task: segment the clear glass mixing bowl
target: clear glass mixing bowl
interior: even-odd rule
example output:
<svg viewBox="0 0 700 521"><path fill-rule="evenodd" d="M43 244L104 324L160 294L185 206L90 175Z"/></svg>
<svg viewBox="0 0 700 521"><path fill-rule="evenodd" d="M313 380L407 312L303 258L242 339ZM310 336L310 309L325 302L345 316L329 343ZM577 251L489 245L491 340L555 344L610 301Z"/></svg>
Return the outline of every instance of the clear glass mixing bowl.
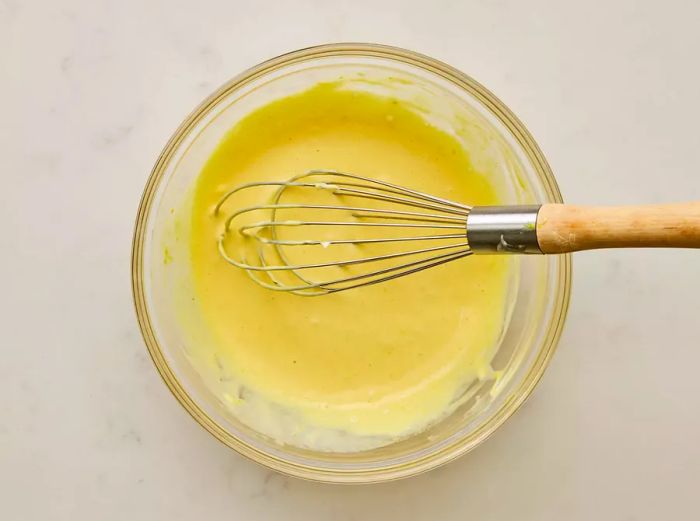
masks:
<svg viewBox="0 0 700 521"><path fill-rule="evenodd" d="M188 359L188 346L204 340L192 334L198 314L189 280L187 219L175 219L175 208L186 212L191 204L192 186L203 165L227 130L252 110L275 99L306 89L319 82L343 78L379 79L378 85L391 85L389 95L430 102L431 110L426 116L444 128L457 123L468 138L464 143L477 169L481 163L496 173L493 180L508 204L561 202L561 195L546 160L523 124L495 96L468 76L439 61L406 50L371 44L331 44L292 52L260 64L228 82L205 101L182 123L165 147L153 168L141 201L133 240L132 283L138 320L149 351L160 374L179 402L200 424L223 443L250 458L280 472L309 479L333 482L375 482L405 477L429 470L473 449L499 427L523 403L538 382L555 349L567 311L571 280L570 256L522 256L515 261L517 275L510 290L511 315L504 325L500 348L492 364L502 377L470 388L471 398L447 418L420 434L370 451L343 454L312 451L279 444L239 422L203 381Z"/></svg>

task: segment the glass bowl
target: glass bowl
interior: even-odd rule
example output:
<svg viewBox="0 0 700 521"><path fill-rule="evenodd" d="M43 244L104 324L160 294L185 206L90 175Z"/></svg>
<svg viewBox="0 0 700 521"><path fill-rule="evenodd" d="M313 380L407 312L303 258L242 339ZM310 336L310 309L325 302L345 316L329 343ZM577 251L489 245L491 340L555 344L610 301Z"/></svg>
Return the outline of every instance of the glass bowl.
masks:
<svg viewBox="0 0 700 521"><path fill-rule="evenodd" d="M379 448L355 453L319 452L277 443L239 421L204 381L187 356L189 347L205 340L194 324L199 320L189 276L188 254L188 218L178 218L175 209L186 216L191 204L192 186L203 165L226 132L250 111L275 99L306 89L319 82L342 78L383 79L375 84L391 85L389 95L430 101L431 110L425 116L442 126L461 125L463 143L476 167L487 165L506 204L562 202L561 195L546 160L523 124L491 93L467 75L437 60L403 49L371 44L330 44L292 52L263 63L234 78L205 100L178 128L161 153L148 180L138 212L132 251L132 283L138 321L151 356L163 379L180 403L201 425L224 444L267 467L291 475L319 481L369 483L415 475L445 463L473 449L498 428L524 402L541 377L555 349L567 311L571 280L570 256L522 256L514 259L514 277L509 296L511 307L492 366L500 377L468 388L470 395L451 415L421 433Z"/></svg>

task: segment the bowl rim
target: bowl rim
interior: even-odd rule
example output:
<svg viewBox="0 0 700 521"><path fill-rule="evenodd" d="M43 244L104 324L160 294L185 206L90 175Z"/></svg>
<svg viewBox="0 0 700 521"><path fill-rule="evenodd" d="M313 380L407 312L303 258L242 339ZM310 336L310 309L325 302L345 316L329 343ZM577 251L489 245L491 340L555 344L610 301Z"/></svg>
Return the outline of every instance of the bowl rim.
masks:
<svg viewBox="0 0 700 521"><path fill-rule="evenodd" d="M388 59L419 67L435 74L467 91L486 107L507 127L524 151L548 192L556 202L564 202L553 174L542 152L522 122L490 91L466 74L434 58L402 48L380 44L347 42L318 45L289 52L263 62L244 71L226 82L197 106L183 121L169 139L154 164L141 197L135 224L132 242L131 275L133 297L138 323L148 351L162 379L183 408L203 427L221 442L251 460L284 474L314 481L341 483L370 483L394 480L422 473L447 463L470 451L483 442L520 408L539 382L555 351L563 328L570 300L572 263L570 255L559 256L562 260L555 286L555 309L540 348L530 370L508 400L489 419L470 435L470 439L462 438L452 444L422 458L392 467L356 470L342 470L299 465L260 450L244 442L222 427L195 403L170 367L156 336L148 310L144 286L144 242L147 230L146 226L156 192L171 158L186 135L222 97L267 73L292 64L323 57L362 56Z"/></svg>

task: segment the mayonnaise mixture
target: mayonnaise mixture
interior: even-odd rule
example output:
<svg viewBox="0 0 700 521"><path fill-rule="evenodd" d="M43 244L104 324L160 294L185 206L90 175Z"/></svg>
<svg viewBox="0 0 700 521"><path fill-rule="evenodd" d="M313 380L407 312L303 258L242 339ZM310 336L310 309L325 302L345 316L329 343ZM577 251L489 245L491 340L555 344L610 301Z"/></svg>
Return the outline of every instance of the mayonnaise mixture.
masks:
<svg viewBox="0 0 700 521"><path fill-rule="evenodd" d="M219 255L216 241L222 231L223 219L211 211L224 192L236 185L252 181L281 180L314 168L334 169L377 178L469 204L499 204L498 195L488 180L489 172L476 172L456 138L428 124L422 117L398 100L348 89L341 82L319 85L303 93L270 103L247 116L228 133L202 171L195 188L191 228L191 259L196 299L213 341L189 354L229 410L243 422L282 443L330 451L352 451L389 443L430 426L454 409L471 383L493 377L490 366L504 325L510 270L508 260L497 256L474 256L383 284L320 297L308 298L267 290L253 283L244 272L226 263ZM265 202L257 192L229 203L240 206Z"/></svg>

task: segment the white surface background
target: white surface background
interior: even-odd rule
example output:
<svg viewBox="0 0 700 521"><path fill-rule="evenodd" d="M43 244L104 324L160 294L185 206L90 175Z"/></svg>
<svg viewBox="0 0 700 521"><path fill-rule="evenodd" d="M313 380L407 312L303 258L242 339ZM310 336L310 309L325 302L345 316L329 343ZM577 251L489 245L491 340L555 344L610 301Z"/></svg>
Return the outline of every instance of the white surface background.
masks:
<svg viewBox="0 0 700 521"><path fill-rule="evenodd" d="M159 379L138 332L130 294L130 240L139 198L152 164L171 132L205 95L240 70L287 50L330 41L374 41L407 47L452 63L489 87L524 120L550 161L569 203L657 202L700 198L700 67L700 9L698 2L418 1L216 1L0 0L0 332L0 517L4 520L55 520L328 519L631 520L696 518L700 467L700 253L675 251L594 253L576 256L573 301L558 354L531 400L483 446L457 462L419 477L385 485L349 488L308 483L271 473L220 445L184 412Z"/></svg>

